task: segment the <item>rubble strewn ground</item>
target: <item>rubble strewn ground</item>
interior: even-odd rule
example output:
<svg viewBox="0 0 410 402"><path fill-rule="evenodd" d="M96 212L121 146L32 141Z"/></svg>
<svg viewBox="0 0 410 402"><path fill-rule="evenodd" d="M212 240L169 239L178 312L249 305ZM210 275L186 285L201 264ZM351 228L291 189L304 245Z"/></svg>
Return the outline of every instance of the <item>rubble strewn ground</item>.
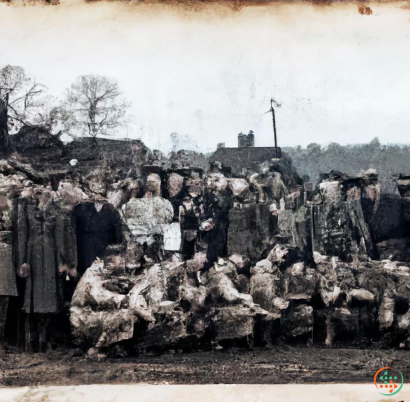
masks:
<svg viewBox="0 0 410 402"><path fill-rule="evenodd" d="M292 347L285 345L271 349L261 348L250 350L243 348L233 348L224 350L183 353L176 350L157 356L142 355L138 357L109 358L103 361L94 361L85 357L76 357L74 352L67 353L56 351L46 354L7 354L1 364L1 385L7 386L104 384L144 383L157 384L268 384L307 383L372 383L374 374L379 368L388 366L396 368L401 371L405 379L410 377L409 350L350 349Z"/></svg>

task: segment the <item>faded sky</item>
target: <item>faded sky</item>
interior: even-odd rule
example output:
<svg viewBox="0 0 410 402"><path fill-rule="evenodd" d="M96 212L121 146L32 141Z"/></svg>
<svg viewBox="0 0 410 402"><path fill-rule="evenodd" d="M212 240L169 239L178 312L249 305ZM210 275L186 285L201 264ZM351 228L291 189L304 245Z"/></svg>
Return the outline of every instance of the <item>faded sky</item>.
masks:
<svg viewBox="0 0 410 402"><path fill-rule="evenodd" d="M125 96L132 102L136 123L129 133L130 137L141 138L151 147L167 150L170 132L192 135L202 151L213 150L218 142L225 142L227 146L236 146L237 132L255 131L257 146L272 145L273 137L270 115L261 115L268 110L270 96L283 103L277 114L279 146L307 145L312 142L327 144L331 142L348 143L367 142L378 135L382 143L409 143L410 107L410 10L400 8L400 4L369 4L374 13L369 16L359 14L356 4L319 7L308 5L283 5L247 7L237 12L221 6L204 6L199 10L181 10L168 6L104 2L87 4L76 1L63 0L59 6L8 6L0 3L0 67L6 64L21 65L40 82L46 84L53 95L60 96L78 75L94 73L116 78Z"/></svg>

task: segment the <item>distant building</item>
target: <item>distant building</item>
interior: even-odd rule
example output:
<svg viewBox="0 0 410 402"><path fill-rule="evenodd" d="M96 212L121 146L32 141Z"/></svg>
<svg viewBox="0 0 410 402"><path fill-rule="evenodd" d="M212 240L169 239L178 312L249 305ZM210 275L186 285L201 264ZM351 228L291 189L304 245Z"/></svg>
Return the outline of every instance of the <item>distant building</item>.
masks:
<svg viewBox="0 0 410 402"><path fill-rule="evenodd" d="M255 139L254 132L250 131L247 135L242 133L238 134L238 148L218 147L214 154L209 159L210 162L215 162L217 161L222 163L224 167L230 169L231 173L235 175L243 175L246 169L257 170L259 164L265 161L270 161L276 157L281 158L281 150L279 147L277 156L275 147L255 147L254 144Z"/></svg>
<svg viewBox="0 0 410 402"><path fill-rule="evenodd" d="M238 146L239 148L244 147L254 147L254 133L251 129L248 134L239 133L238 136Z"/></svg>

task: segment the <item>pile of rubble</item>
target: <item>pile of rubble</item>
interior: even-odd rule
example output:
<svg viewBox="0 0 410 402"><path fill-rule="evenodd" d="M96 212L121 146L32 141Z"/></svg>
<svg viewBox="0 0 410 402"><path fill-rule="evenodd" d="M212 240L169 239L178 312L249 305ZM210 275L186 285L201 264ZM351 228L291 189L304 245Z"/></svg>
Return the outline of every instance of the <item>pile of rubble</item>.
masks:
<svg viewBox="0 0 410 402"><path fill-rule="evenodd" d="M42 169L17 152L0 163L0 338L17 338L17 343L29 351L56 345L70 332L69 340L95 355L115 350L133 354L148 348L181 348L224 347L233 344L267 346L281 341L332 346L339 343L358 345L372 343L408 346L410 331L409 297L410 269L407 265L410 213L406 190L401 196L381 195L376 173L373 169L352 178L338 172L323 175L317 189L313 189L298 176L285 156L281 160L262 161L257 170L246 168L239 174L232 175L222 163L215 161L206 167L203 157L181 151L168 158L145 148L142 143L130 143L124 158L105 163L106 157L75 159L74 144L67 147L53 143L52 152L59 146L59 162ZM399 190L407 185L406 177L400 175Z"/></svg>

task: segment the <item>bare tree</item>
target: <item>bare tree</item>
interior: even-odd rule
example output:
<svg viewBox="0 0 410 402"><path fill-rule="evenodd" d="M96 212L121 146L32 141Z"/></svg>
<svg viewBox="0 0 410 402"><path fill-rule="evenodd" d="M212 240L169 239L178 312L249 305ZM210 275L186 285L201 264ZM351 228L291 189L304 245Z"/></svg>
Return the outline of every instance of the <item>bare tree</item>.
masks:
<svg viewBox="0 0 410 402"><path fill-rule="evenodd" d="M27 77L23 67L7 65L0 70L0 97L5 104L7 112L7 126L10 133L16 133L22 126L43 125L43 117L45 117L45 113L41 114L41 112L50 99L45 96L46 87Z"/></svg>
<svg viewBox="0 0 410 402"><path fill-rule="evenodd" d="M97 75L79 76L67 91L64 110L60 115L64 122L68 134L72 136L88 136L95 139L99 136L106 136L114 134L122 127L126 126L128 122L128 117L127 113L130 105L121 95L117 83L105 77Z"/></svg>
<svg viewBox="0 0 410 402"><path fill-rule="evenodd" d="M5 104L5 103L0 97L0 154L2 154L7 153L10 149L10 141L8 133L7 124L7 110Z"/></svg>
<svg viewBox="0 0 410 402"><path fill-rule="evenodd" d="M172 152L177 152L179 148L179 142L180 142L179 138L179 134L175 132L174 132L170 134L171 138L172 148Z"/></svg>

